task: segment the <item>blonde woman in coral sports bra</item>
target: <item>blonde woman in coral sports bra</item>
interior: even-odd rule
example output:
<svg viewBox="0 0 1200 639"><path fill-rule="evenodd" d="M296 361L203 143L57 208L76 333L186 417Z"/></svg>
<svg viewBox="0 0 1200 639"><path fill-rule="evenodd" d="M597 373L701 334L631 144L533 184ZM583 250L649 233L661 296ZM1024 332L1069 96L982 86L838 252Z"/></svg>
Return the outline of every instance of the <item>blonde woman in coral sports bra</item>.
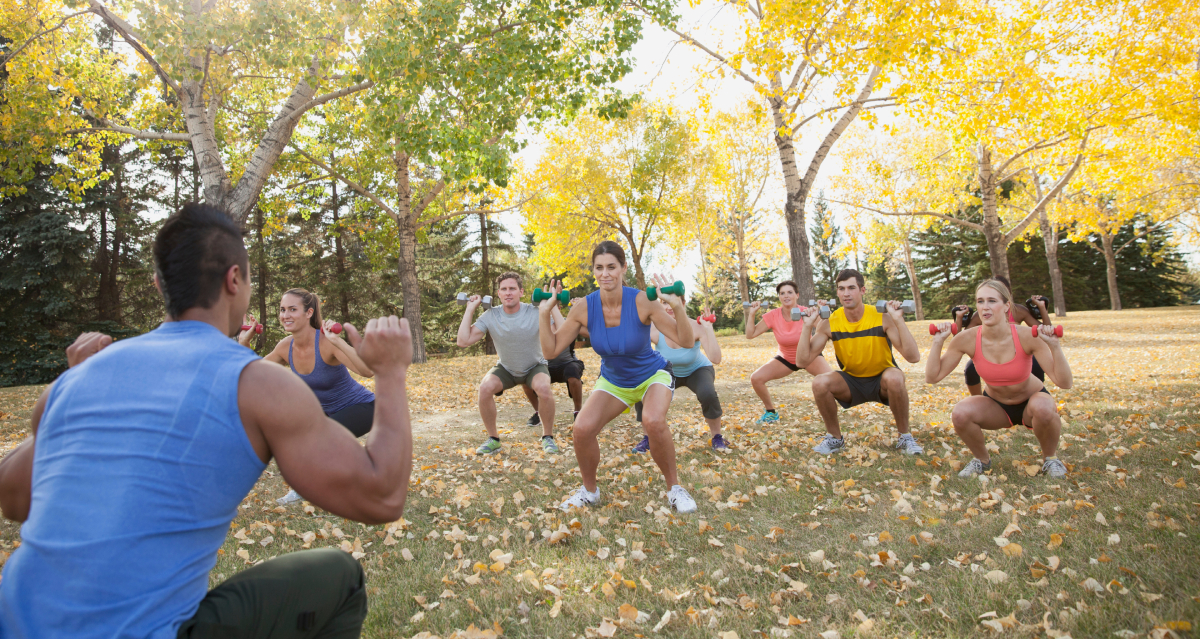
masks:
<svg viewBox="0 0 1200 639"><path fill-rule="evenodd" d="M944 355L943 345L951 334L951 322L941 322L926 361L926 381L933 385L955 370L964 355L970 358L987 388L982 395L969 397L956 404L952 412L952 421L956 432L975 456L958 475L970 478L991 469L992 461L986 446L983 430L999 430L1021 424L1032 430L1041 445L1044 460L1041 474L1062 478L1068 470L1056 456L1061 428L1055 400L1032 372L1033 358L1043 363L1046 375L1060 388L1069 389L1072 384L1072 373L1051 326L1038 326L1036 337L1029 329L1009 322L1012 303L1008 286L996 280L986 280L976 288L976 305L983 325L963 331L951 339Z"/></svg>

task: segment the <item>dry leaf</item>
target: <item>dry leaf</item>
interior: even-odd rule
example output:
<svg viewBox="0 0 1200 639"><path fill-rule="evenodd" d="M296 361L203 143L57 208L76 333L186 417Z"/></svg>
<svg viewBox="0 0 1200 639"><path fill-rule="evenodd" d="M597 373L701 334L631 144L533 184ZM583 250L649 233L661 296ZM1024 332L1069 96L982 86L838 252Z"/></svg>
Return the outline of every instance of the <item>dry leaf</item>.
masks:
<svg viewBox="0 0 1200 639"><path fill-rule="evenodd" d="M710 537L708 542L711 546L721 548L719 547L724 547L724 544L720 541L713 537Z"/></svg>
<svg viewBox="0 0 1200 639"><path fill-rule="evenodd" d="M1107 542L1109 546L1114 546L1119 544L1121 540L1119 534L1113 532L1108 538Z"/></svg>
<svg viewBox="0 0 1200 639"><path fill-rule="evenodd" d="M1019 544L1015 543L1011 543L1006 546L1002 548L1004 554L1009 557L1020 557L1023 553L1023 548Z"/></svg>
<svg viewBox="0 0 1200 639"><path fill-rule="evenodd" d="M984 576L990 583L995 584L1003 583L1008 580L1008 575L1004 571L998 570L994 570L985 574Z"/></svg>
<svg viewBox="0 0 1200 639"><path fill-rule="evenodd" d="M736 631L728 631L724 632L718 632L718 639L739 639L739 636Z"/></svg>
<svg viewBox="0 0 1200 639"><path fill-rule="evenodd" d="M557 599L548 613L551 618L556 618L560 613L562 605L563 599Z"/></svg>
<svg viewBox="0 0 1200 639"><path fill-rule="evenodd" d="M1061 546L1063 542L1063 537L1059 534L1055 533L1051 534L1049 543L1046 546L1047 549L1053 549Z"/></svg>
<svg viewBox="0 0 1200 639"><path fill-rule="evenodd" d="M836 630L831 629L823 632L817 635L823 639L841 639L840 633Z"/></svg>
<svg viewBox="0 0 1200 639"><path fill-rule="evenodd" d="M618 610L618 617L627 621L633 621L637 619L639 612L637 608L629 604L622 604Z"/></svg>
<svg viewBox="0 0 1200 639"><path fill-rule="evenodd" d="M617 627L607 619L604 619L596 631L600 637L611 638L616 634Z"/></svg>
<svg viewBox="0 0 1200 639"><path fill-rule="evenodd" d="M889 542L893 541L893 537L890 532L885 530L878 534L878 542Z"/></svg>

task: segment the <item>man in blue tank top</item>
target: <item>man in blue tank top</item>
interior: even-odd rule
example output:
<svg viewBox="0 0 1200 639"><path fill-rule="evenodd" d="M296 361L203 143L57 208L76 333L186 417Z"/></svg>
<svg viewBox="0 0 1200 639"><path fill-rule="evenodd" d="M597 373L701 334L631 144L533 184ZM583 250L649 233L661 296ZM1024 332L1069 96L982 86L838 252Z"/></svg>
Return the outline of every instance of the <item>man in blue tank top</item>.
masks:
<svg viewBox="0 0 1200 639"><path fill-rule="evenodd" d="M115 343L105 335L85 334L67 351L70 368L42 393L31 414L32 436L0 462L0 507L5 518L23 522L22 543L5 564L0 582L0 637L358 637L366 611L365 575L356 561L340 550L324 549L287 554L244 570L209 591L207 578L239 506L273 457L286 480L317 505L337 515L367 523L389 522L401 517L411 468L411 439L405 377L412 357L408 324L394 317L371 320L363 337L349 324L345 328L361 359L376 373L377 400L373 427L363 447L347 430L325 416L314 394L291 371L265 362L233 340L251 298L247 255L240 230L221 208L191 203L165 221L154 242L155 281L166 302L167 321L149 334Z"/></svg>

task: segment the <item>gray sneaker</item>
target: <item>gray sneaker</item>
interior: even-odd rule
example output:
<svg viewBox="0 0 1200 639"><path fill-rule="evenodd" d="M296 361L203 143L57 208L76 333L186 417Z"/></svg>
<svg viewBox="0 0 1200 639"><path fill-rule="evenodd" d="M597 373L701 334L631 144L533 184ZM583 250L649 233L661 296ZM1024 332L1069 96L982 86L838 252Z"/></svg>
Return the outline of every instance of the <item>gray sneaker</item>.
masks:
<svg viewBox="0 0 1200 639"><path fill-rule="evenodd" d="M293 489L283 497L276 500L278 505L286 505L301 501L304 499Z"/></svg>
<svg viewBox="0 0 1200 639"><path fill-rule="evenodd" d="M477 448L476 453L478 455L486 455L495 453L501 450L501 445L498 439L496 439L489 437L484 443Z"/></svg>
<svg viewBox="0 0 1200 639"><path fill-rule="evenodd" d="M555 454L559 454L561 451L552 436L543 436L541 440L542 448L545 453L553 455Z"/></svg>
<svg viewBox="0 0 1200 639"><path fill-rule="evenodd" d="M1065 476L1068 471L1064 463L1060 460L1056 458L1054 459L1046 460L1039 474L1044 474L1053 478L1060 478Z"/></svg>
<svg viewBox="0 0 1200 639"><path fill-rule="evenodd" d="M959 477L966 478L971 478L991 470L992 465L991 460L986 464L974 457L959 473Z"/></svg>
<svg viewBox="0 0 1200 639"><path fill-rule="evenodd" d="M917 443L911 433L905 433L900 435L894 447L900 450L907 455L918 455L923 454L924 450L922 446Z"/></svg>
<svg viewBox="0 0 1200 639"><path fill-rule="evenodd" d="M845 442L844 438L835 438L827 432L821 442L813 448L815 452L826 455L830 455L845 448Z"/></svg>

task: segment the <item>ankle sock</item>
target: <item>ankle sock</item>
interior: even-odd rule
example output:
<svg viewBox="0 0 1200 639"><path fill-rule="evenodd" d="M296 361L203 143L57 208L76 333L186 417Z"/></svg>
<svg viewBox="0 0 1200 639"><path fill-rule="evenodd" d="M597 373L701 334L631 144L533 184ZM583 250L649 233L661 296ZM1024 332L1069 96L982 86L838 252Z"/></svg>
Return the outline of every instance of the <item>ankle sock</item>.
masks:
<svg viewBox="0 0 1200 639"><path fill-rule="evenodd" d="M489 439L492 440L499 442L500 440L498 437L490 436Z"/></svg>

